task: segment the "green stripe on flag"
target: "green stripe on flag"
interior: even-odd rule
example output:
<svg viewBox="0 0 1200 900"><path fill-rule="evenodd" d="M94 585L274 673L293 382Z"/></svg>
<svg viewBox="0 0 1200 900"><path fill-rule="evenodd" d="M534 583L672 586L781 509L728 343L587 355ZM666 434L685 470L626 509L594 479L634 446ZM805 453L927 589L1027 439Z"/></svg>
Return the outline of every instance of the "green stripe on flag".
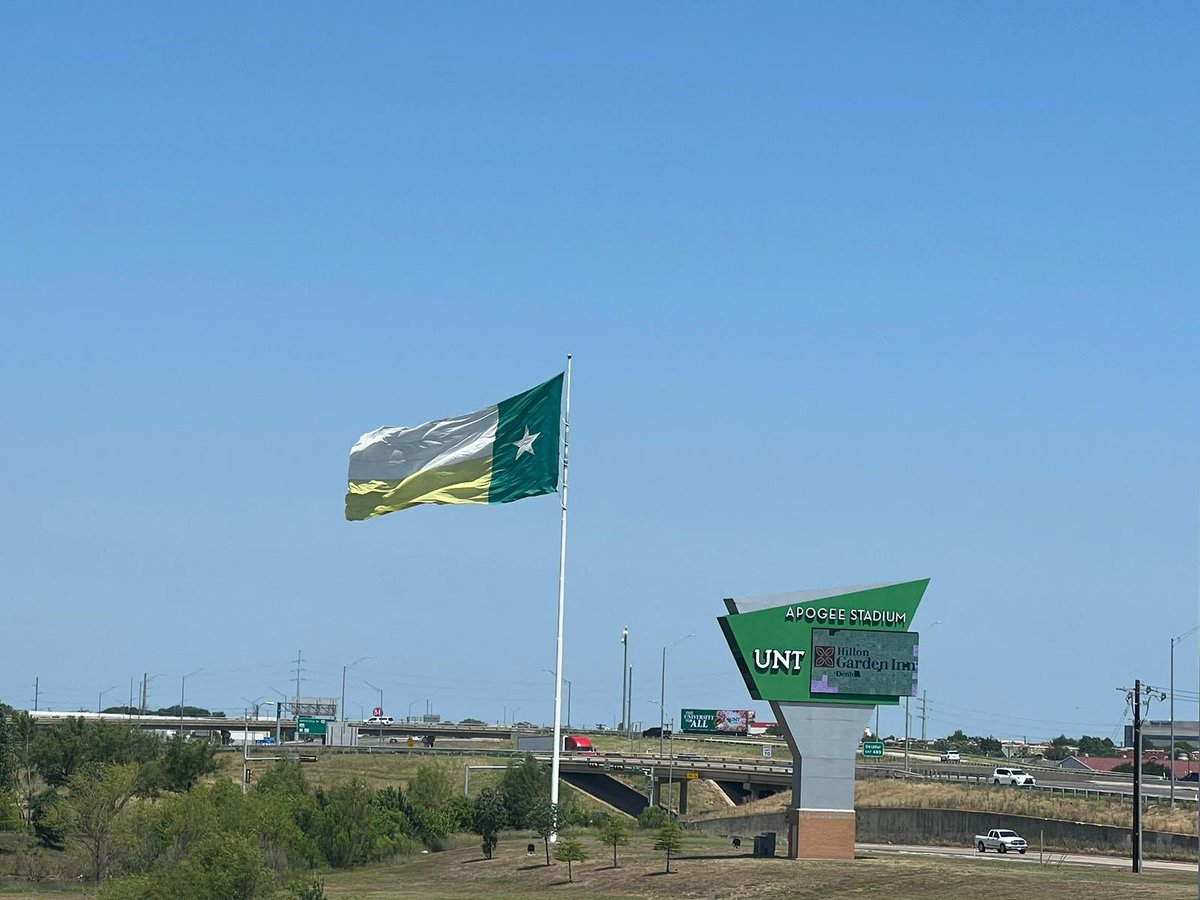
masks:
<svg viewBox="0 0 1200 900"><path fill-rule="evenodd" d="M488 503L502 503L553 492L558 486L563 373L541 385L498 404L499 416L493 452L492 479Z"/></svg>

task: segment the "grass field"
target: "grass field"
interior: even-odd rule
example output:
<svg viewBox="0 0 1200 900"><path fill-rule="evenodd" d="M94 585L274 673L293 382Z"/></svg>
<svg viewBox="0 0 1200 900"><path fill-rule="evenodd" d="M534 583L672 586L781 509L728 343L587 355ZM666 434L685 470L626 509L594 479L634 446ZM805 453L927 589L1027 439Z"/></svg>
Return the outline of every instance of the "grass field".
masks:
<svg viewBox="0 0 1200 900"><path fill-rule="evenodd" d="M327 876L326 895L337 900L374 900L385 897L418 897L445 900L487 897L491 900L521 900L565 896L596 898L754 898L758 900L861 898L874 895L896 900L959 900L964 897L1076 900L1082 894L1135 898L1182 898L1195 896L1195 877L1163 873L1130 874L1082 867L1054 867L1000 860L950 860L867 856L852 862L790 861L781 858L757 859L733 851L725 840L691 837L673 866L675 874L665 875L662 854L652 850L652 833L635 831L621 854L621 868L611 869L611 850L589 836L585 840L591 859L575 865L575 884L568 884L566 863L545 867L540 842L533 857L525 855L526 835L505 836L494 860L484 861L477 848L468 847Z"/></svg>
<svg viewBox="0 0 1200 900"><path fill-rule="evenodd" d="M1077 900L1080 895L1171 900L1195 897L1195 877L1187 874L1148 872L1135 876L1126 871L1074 866L1046 866L1000 857L955 860L867 854L852 862L790 861L782 858L758 859L736 852L722 839L691 836L667 876L662 855L652 849L653 833L634 829L628 845L620 850L620 868L612 869L611 850L589 834L583 837L590 859L574 865L575 883L568 883L566 863L545 866L540 841L523 834L505 834L493 860L484 860L474 841L463 835L457 848L442 853L417 855L359 869L325 874L326 895L332 900L379 900L396 896L435 900L530 900L568 896L606 900L618 898L691 898L775 900L806 898L825 900L886 896L891 900L960 900L965 897ZM91 886L32 886L0 881L0 897L51 900L95 896ZM527 855L526 844L535 843L535 854Z"/></svg>

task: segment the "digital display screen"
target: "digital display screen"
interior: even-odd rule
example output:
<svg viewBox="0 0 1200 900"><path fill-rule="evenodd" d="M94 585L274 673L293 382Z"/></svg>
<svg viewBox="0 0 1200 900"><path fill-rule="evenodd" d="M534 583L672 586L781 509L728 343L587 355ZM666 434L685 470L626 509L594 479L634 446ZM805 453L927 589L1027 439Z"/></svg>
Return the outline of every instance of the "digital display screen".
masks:
<svg viewBox="0 0 1200 900"><path fill-rule="evenodd" d="M917 695L917 676L919 652L919 634L914 632L814 628L812 632L811 655L811 694L816 695L831 695L838 694L900 697Z"/></svg>

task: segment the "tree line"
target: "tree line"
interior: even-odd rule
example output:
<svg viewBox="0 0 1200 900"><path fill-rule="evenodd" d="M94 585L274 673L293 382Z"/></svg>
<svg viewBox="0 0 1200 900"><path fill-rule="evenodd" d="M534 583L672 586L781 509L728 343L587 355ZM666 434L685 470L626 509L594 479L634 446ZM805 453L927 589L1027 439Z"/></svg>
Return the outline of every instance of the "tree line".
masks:
<svg viewBox="0 0 1200 900"><path fill-rule="evenodd" d="M76 719L53 727L37 728L28 715L0 705L0 830L25 832L31 845L23 857L26 876L46 876L46 859L72 859L108 900L197 900L269 897L286 888L297 898L323 897L317 872L325 868L347 868L425 850L446 850L452 834L475 833L485 858L492 858L503 833L519 829L540 836L547 866L551 860L551 835L559 835L552 856L568 864L568 878L573 880L573 863L587 858L577 830L595 828L618 866L618 849L629 839L625 817L587 810L566 795L558 805L550 803L550 771L531 756L511 763L495 785L468 799L457 788L457 777L437 763L420 767L406 787L371 788L358 778L323 787L313 787L297 762L281 761L244 787L227 777L207 778L216 771L216 744L175 735L165 740L131 727ZM656 847L666 853L668 870L683 838L680 827L659 808L648 808L638 824L658 830Z"/></svg>

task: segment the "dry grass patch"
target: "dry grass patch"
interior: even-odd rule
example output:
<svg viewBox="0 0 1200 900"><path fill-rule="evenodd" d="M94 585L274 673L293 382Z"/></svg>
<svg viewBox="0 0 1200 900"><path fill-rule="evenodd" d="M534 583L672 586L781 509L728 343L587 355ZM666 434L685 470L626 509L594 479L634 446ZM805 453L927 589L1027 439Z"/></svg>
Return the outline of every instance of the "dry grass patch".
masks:
<svg viewBox="0 0 1200 900"><path fill-rule="evenodd" d="M1127 827L1131 826L1132 804L1112 800L1071 798L1009 788L929 782L911 782L898 779L864 779L856 783L856 805L862 807L942 808L1017 815ZM1195 811L1179 807L1174 810L1162 805L1149 808L1143 818L1143 827L1148 830L1196 834Z"/></svg>
<svg viewBox="0 0 1200 900"><path fill-rule="evenodd" d="M433 900L523 900L567 896L603 900L618 898L748 900L829 900L886 895L891 900L960 900L965 897L1077 900L1081 893L1126 898L1171 900L1195 897L1194 876L1149 872L1136 877L1125 872L1081 867L1044 867L1028 862L995 858L956 860L890 856L866 857L850 862L759 859L733 852L726 841L690 835L671 875L664 874L663 855L650 849L655 832L635 831L621 854L621 868L611 869L611 854L592 834L583 837L590 859L575 866L575 884L567 884L566 864L543 865L540 844L533 858L526 855L527 835L505 835L493 860L485 862L476 847L459 849L326 876L326 891L331 900L375 900L386 897L418 897Z"/></svg>

